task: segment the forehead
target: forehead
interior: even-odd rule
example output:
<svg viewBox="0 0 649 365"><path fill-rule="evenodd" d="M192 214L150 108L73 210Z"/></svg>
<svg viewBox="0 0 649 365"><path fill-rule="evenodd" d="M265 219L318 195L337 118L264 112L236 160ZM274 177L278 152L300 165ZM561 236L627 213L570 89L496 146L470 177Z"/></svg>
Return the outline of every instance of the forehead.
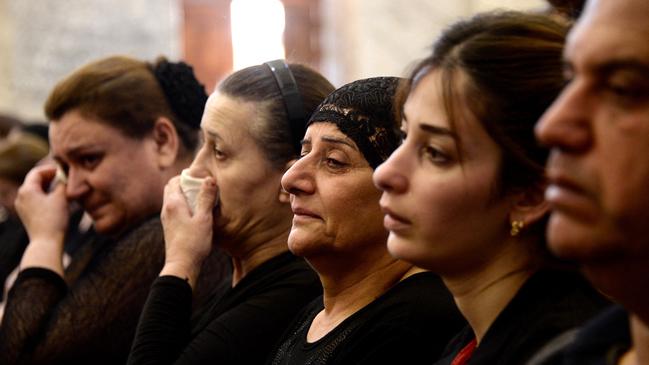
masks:
<svg viewBox="0 0 649 365"><path fill-rule="evenodd" d="M73 149L84 146L98 146L117 143L130 139L119 130L94 118L86 116L76 110L71 110L63 115L60 119L51 123L49 127L49 135L51 147L55 154L63 154Z"/></svg>
<svg viewBox="0 0 649 365"><path fill-rule="evenodd" d="M233 138L238 139L243 137L250 136L250 129L260 122L262 118L263 107L260 103L248 102L239 99L233 98L225 94L215 93L209 97L201 123L201 127L208 133L216 133L221 138Z"/></svg>
<svg viewBox="0 0 649 365"><path fill-rule="evenodd" d="M568 38L565 54L567 58L577 65L596 66L620 60L633 60L649 64L649 1L643 0L596 0L589 1L583 14L571 32Z"/></svg>
<svg viewBox="0 0 649 365"><path fill-rule="evenodd" d="M330 137L334 138L338 140L344 141L350 145L355 149L358 149L354 141L342 132L340 130L336 124L332 122L317 122L309 125L305 133L305 140L312 142L314 142L323 140L327 141Z"/></svg>
<svg viewBox="0 0 649 365"><path fill-rule="evenodd" d="M497 143L489 134L482 123L467 105L467 101L464 91L469 80L467 75L463 71L455 72L450 80L452 84L451 90L444 91L444 83L442 79L442 71L431 71L422 78L411 92L404 106L404 112L409 135L427 130L423 135L438 138L444 138L454 141L457 145L459 150L465 157L478 156L489 156L493 153L499 153L500 149ZM432 132L422 124L447 130L447 133ZM448 114L444 92L450 92L448 103L453 115Z"/></svg>
<svg viewBox="0 0 649 365"><path fill-rule="evenodd" d="M417 83L410 92L403 106L403 125L419 122L423 120L448 126L443 100L441 72L437 71L431 71L419 79Z"/></svg>
<svg viewBox="0 0 649 365"><path fill-rule="evenodd" d="M463 71L455 71L449 72L441 70L433 70L421 78L410 93L404 105L404 123L424 123L447 128L452 131L459 129L466 128L467 124L479 124L468 106L464 91L468 78Z"/></svg>

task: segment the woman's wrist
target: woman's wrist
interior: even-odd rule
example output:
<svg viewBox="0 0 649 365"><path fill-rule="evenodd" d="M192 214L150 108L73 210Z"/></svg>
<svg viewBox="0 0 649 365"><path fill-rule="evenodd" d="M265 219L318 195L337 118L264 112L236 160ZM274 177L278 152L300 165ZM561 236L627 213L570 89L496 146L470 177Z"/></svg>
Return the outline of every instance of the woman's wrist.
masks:
<svg viewBox="0 0 649 365"><path fill-rule="evenodd" d="M202 263L190 261L182 260L167 260L165 263L163 268L160 273L160 276L174 276L182 279L188 282L193 291L201 269Z"/></svg>
<svg viewBox="0 0 649 365"><path fill-rule="evenodd" d="M24 253L19 268L24 269L32 267L39 267L49 269L63 277L64 276L63 259L63 237L58 238L52 238L48 239L42 238L31 240Z"/></svg>

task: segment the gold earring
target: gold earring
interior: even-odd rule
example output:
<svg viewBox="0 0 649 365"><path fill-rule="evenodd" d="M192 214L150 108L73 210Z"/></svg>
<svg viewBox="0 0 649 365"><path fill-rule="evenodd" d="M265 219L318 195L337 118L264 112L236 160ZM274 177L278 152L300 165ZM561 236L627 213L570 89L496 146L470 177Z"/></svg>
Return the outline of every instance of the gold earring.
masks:
<svg viewBox="0 0 649 365"><path fill-rule="evenodd" d="M512 221L511 223L511 227L510 234L512 237L515 236L517 236L523 228L524 226L524 222L522 221Z"/></svg>

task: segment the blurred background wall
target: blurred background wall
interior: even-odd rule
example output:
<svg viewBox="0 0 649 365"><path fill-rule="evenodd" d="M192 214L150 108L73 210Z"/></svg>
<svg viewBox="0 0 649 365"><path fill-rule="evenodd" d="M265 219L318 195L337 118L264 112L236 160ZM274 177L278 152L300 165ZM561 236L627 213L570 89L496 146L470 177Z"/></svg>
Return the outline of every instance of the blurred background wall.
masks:
<svg viewBox="0 0 649 365"><path fill-rule="evenodd" d="M542 0L183 0L0 0L0 114L10 114L31 121L43 121L42 106L49 91L59 79L88 61L112 54L125 54L152 60L160 54L174 60L182 59L192 64L199 78L210 92L218 81L234 69L280 57L309 64L322 72L337 86L356 79L382 75L404 75L415 60L425 55L433 41L442 29L452 22L480 11L498 9L541 10L546 6Z"/></svg>

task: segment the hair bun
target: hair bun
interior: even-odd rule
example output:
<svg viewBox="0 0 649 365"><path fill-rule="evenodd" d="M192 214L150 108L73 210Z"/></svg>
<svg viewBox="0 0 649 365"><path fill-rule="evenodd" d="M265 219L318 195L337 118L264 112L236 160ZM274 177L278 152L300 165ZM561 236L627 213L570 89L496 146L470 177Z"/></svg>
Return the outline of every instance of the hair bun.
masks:
<svg viewBox="0 0 649 365"><path fill-rule="evenodd" d="M183 62L170 62L163 58L156 63L153 68L153 72L164 93L167 100L173 112L180 118L180 122L196 129L200 128L200 124L203 111L207 98L204 86L197 80L191 66Z"/></svg>

